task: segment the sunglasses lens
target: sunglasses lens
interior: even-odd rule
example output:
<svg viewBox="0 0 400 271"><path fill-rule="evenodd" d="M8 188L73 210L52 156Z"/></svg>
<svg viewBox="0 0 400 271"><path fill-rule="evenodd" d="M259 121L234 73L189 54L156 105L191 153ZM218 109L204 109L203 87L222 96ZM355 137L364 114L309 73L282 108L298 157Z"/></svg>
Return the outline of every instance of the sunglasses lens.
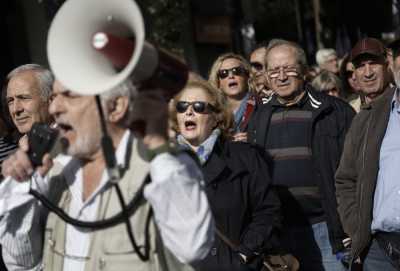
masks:
<svg viewBox="0 0 400 271"><path fill-rule="evenodd" d="M193 105L193 110L198 113L204 113L206 110L206 103L202 102L195 102Z"/></svg>
<svg viewBox="0 0 400 271"><path fill-rule="evenodd" d="M263 65L261 63L257 62L253 62L252 61L251 66L255 71L261 71L263 69Z"/></svg>
<svg viewBox="0 0 400 271"><path fill-rule="evenodd" d="M188 110L189 104L190 103L184 102L178 102L176 105L176 109L178 113L182 113L186 112L187 108Z"/></svg>
<svg viewBox="0 0 400 271"><path fill-rule="evenodd" d="M232 68L232 71L233 75L237 76L241 76L243 74L243 70L239 67L235 68Z"/></svg>
<svg viewBox="0 0 400 271"><path fill-rule="evenodd" d="M218 75L220 79L224 79L224 78L228 77L229 73L229 71L225 69L221 70L219 70L218 73Z"/></svg>

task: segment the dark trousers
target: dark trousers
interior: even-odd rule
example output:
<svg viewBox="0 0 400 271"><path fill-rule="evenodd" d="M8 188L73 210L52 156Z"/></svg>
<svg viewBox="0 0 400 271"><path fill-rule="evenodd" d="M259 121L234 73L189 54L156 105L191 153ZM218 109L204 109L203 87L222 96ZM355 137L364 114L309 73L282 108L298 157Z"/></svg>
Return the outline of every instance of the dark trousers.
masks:
<svg viewBox="0 0 400 271"><path fill-rule="evenodd" d="M385 253L381 248L378 243L374 238L369 249L364 259L363 264L363 271L397 271L393 264L392 266L391 260Z"/></svg>

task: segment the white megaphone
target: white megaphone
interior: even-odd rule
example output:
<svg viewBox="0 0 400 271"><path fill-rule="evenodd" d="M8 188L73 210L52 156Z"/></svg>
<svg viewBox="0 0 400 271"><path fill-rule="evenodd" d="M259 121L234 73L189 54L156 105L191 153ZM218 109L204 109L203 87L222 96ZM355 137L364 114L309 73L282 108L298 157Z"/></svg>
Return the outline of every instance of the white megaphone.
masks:
<svg viewBox="0 0 400 271"><path fill-rule="evenodd" d="M47 51L49 64L55 76L66 88L83 95L91 95L100 94L112 89L129 78L140 87L147 88L157 88L166 89L168 93L164 96L171 97L185 85L188 75L188 68L176 58L162 50L159 50L145 40L144 22L139 8L133 0L67 0L58 11L50 26L47 43Z"/></svg>

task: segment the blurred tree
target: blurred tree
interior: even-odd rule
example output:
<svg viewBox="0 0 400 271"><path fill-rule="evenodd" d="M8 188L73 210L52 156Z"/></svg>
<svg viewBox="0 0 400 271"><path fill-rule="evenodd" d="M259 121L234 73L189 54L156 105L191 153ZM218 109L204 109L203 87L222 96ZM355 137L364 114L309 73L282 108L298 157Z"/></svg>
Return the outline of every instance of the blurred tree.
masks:
<svg viewBox="0 0 400 271"><path fill-rule="evenodd" d="M148 40L176 54L183 55L182 30L188 25L192 23L188 21L188 11L190 7L190 1L184 0L139 0L137 1L141 8L146 22L146 31Z"/></svg>

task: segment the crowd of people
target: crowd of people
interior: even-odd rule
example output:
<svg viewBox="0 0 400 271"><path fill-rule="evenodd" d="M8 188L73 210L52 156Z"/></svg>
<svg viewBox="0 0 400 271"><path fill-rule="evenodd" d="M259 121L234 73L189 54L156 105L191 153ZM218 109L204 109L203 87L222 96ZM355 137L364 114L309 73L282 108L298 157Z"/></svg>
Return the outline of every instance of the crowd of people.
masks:
<svg viewBox="0 0 400 271"><path fill-rule="evenodd" d="M334 49L320 49L315 56L317 66L309 67L304 49L295 42L279 39L257 46L248 58L234 53L227 53L218 57L212 64L207 80L192 72L185 87L167 103L157 89L139 92L129 80L100 95L100 103L95 96L85 96L65 87L48 69L36 64L29 64L18 67L9 73L2 90L2 136L0 140L1 180L0 187L0 239L3 260L8 270L177 270L220 271L296 270L313 271L360 270L400 270L400 184L396 179L396 170L400 163L400 39L386 46L379 39L363 38L357 42L348 54L339 59ZM31 131L35 122L55 128L63 140L63 153L53 157L47 152L40 165L33 165L31 158ZM108 135L117 168L116 173L109 165L103 149L104 134ZM58 208L49 212L48 204L32 194L32 190L39 192ZM266 258L280 257L282 264L270 265ZM123 217L113 224L114 217ZM104 114L103 124L99 112Z"/></svg>

